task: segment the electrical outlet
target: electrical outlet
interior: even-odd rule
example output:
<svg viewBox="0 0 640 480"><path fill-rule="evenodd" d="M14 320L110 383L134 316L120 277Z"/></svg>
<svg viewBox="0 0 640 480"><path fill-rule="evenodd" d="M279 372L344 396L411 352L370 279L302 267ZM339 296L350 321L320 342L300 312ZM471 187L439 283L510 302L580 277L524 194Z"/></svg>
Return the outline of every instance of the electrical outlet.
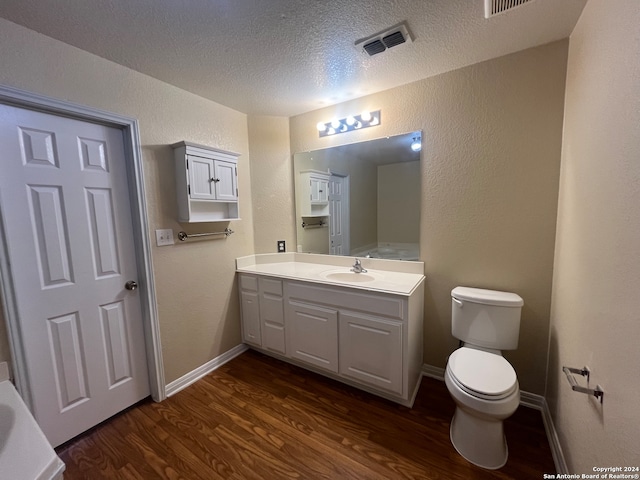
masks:
<svg viewBox="0 0 640 480"><path fill-rule="evenodd" d="M277 241L277 251L278 253L282 253L286 251L285 242L284 240L281 240Z"/></svg>
<svg viewBox="0 0 640 480"><path fill-rule="evenodd" d="M173 245L174 243L173 231L170 229L157 229L156 232L156 236L157 246L164 246Z"/></svg>

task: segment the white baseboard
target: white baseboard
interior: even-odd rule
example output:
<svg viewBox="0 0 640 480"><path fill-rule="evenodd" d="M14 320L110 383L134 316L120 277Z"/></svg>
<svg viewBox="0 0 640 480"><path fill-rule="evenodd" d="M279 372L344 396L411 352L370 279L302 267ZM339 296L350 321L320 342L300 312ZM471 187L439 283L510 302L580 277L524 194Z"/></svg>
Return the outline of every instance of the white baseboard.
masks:
<svg viewBox="0 0 640 480"><path fill-rule="evenodd" d="M166 385L165 389L165 393L167 397L171 396L190 385L244 352L249 348L244 344L240 344L228 351Z"/></svg>
<svg viewBox="0 0 640 480"><path fill-rule="evenodd" d="M426 364L423 364L422 369L422 375L442 381L444 380L445 369Z"/></svg>
<svg viewBox="0 0 640 480"><path fill-rule="evenodd" d="M568 469L555 427L545 397L524 391L520 391L520 405L535 409L541 411L543 423L552 454L557 473L567 473ZM423 364L422 369L422 375L443 381L444 377L445 369L431 365Z"/></svg>
<svg viewBox="0 0 640 480"><path fill-rule="evenodd" d="M543 398L543 402L542 415L546 433L552 453L553 458L557 473L565 474L569 473L568 468L562 449L557 432L555 428L549 408L545 398Z"/></svg>
<svg viewBox="0 0 640 480"><path fill-rule="evenodd" d="M546 406L546 402L543 396L535 394L520 390L520 405L521 405L541 411L544 411L544 407Z"/></svg>

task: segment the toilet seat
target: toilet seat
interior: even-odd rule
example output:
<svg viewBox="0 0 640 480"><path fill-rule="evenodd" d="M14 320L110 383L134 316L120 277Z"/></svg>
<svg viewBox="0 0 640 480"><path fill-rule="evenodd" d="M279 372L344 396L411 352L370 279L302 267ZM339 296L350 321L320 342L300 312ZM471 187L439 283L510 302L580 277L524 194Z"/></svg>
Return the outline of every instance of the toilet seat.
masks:
<svg viewBox="0 0 640 480"><path fill-rule="evenodd" d="M460 389L473 396L487 400L499 400L507 397L517 390L518 386L516 373L511 364L503 357L499 355L467 347L462 347L452 353L446 366L451 378Z"/></svg>

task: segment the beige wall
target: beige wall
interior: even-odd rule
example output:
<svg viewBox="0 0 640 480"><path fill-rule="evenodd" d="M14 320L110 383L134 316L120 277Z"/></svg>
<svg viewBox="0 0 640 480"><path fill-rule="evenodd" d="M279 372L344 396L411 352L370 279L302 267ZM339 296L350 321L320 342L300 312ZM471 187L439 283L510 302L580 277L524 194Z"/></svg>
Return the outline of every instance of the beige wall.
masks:
<svg viewBox="0 0 640 480"><path fill-rule="evenodd" d="M56 98L133 117L139 119L150 227L153 240L155 228L171 228L176 232L183 229L192 232L211 229L225 228L225 224L183 225L176 223L177 216L171 144L182 139L240 153L239 166L239 187L242 220L230 224L236 233L228 239L180 242L173 246L152 249L166 381L171 382L240 343L239 309L234 279L235 257L253 253L252 203L249 170L247 119L245 115L211 102L14 24L0 19L0 83ZM0 359L10 357L0 341Z"/></svg>
<svg viewBox="0 0 640 480"><path fill-rule="evenodd" d="M570 473L593 473L593 467L620 466L638 466L640 458L640 372L640 295L640 148L640 10L637 0L589 0L570 39L553 293L547 397ZM600 383L606 393L602 407L594 398L572 391L561 370L563 366L583 367L586 363L591 368L591 387Z"/></svg>
<svg viewBox="0 0 640 480"><path fill-rule="evenodd" d="M421 258L424 262L427 278L425 302L425 363L444 368L447 356L457 345L450 332L450 292L457 284L518 292L524 299L519 349L506 355L518 372L521 389L538 394L544 393L561 144L565 77L568 42L564 40L485 62L400 87L291 118L291 152L298 152L422 130ZM383 121L380 126L320 139L315 126L318 121L381 108Z"/></svg>
<svg viewBox="0 0 640 480"><path fill-rule="evenodd" d="M294 223L294 205L292 201L293 183L293 170L291 166L291 153L289 147L289 119L284 117L262 116L248 116L249 148L251 163L251 195L253 202L253 231L261 233L255 236L255 253L272 253L277 251L277 240L285 240L287 251L296 251L295 232L291 230Z"/></svg>

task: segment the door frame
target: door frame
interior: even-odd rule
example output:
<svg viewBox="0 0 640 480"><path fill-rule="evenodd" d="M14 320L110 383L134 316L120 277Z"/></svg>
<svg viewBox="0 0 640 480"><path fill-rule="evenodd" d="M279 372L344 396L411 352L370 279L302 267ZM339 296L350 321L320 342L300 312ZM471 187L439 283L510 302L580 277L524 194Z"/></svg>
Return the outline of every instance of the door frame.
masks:
<svg viewBox="0 0 640 480"><path fill-rule="evenodd" d="M139 278L139 292L141 304L150 392L154 401L160 402L166 398L164 372L154 279L144 183L139 125L136 119L48 97L7 86L0 85L0 104L33 110L83 121L88 121L120 129L123 133L126 166L133 227L134 247ZM16 302L15 289L11 271L2 210L0 208L0 286L5 319L10 346L14 377L17 388L26 404L33 410L32 393L28 387L28 378L24 348Z"/></svg>

